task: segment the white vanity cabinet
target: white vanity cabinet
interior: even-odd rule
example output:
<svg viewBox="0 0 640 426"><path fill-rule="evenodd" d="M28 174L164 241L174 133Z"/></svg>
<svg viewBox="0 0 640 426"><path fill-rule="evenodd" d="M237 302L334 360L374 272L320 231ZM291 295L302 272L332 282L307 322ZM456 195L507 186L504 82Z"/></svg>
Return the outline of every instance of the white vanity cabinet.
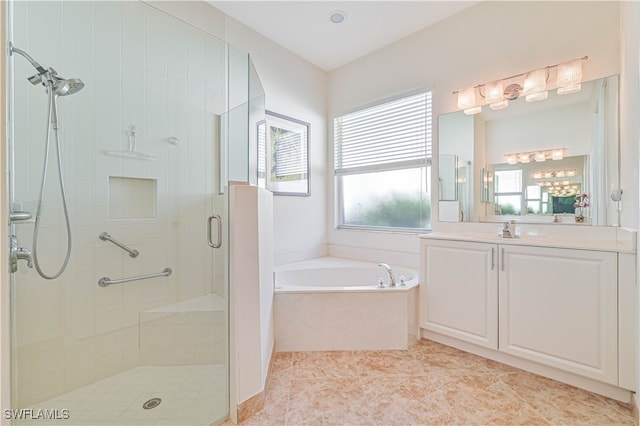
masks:
<svg viewBox="0 0 640 426"><path fill-rule="evenodd" d="M435 240L424 241L422 248L422 273L420 289L420 326L426 329L493 349L498 349L498 285L497 244Z"/></svg>
<svg viewBox="0 0 640 426"><path fill-rule="evenodd" d="M436 333L516 357L616 386L625 386L622 377L629 375L633 364L622 361L619 369L619 353L629 347L625 339L619 341L619 330L618 257L622 255L613 251L547 247L519 244L519 240L487 242L437 238L422 238L421 243L420 326L429 333ZM487 354L478 348L478 353Z"/></svg>
<svg viewBox="0 0 640 426"><path fill-rule="evenodd" d="M612 252L520 246L514 245L500 245L499 302L499 350L504 352L611 384L617 384L618 376L617 351L618 346L617 315L617 254Z"/></svg>

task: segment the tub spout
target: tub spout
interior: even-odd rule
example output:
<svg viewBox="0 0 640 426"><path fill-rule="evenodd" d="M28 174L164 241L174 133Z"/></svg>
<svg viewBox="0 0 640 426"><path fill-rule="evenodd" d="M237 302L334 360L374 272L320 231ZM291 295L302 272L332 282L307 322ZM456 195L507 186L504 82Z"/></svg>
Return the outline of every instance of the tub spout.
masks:
<svg viewBox="0 0 640 426"><path fill-rule="evenodd" d="M396 286L396 283L394 274L392 270L391 266L385 263L379 263L378 267L379 266L386 270L389 280L389 286L394 287Z"/></svg>

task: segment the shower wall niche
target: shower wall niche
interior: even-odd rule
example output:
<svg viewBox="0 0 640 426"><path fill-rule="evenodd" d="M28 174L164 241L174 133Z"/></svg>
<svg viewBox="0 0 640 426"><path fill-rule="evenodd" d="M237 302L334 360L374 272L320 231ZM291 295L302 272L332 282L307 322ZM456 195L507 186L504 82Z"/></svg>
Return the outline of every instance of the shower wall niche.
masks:
<svg viewBox="0 0 640 426"><path fill-rule="evenodd" d="M63 171L68 194L73 238L71 260L67 271L57 280L45 281L21 261L13 282L13 408L28 407L126 371L149 366L220 365L226 391L216 405L228 409L228 259L226 248L216 251L207 246L207 218L215 214L227 216L223 193L226 175L237 177L234 164L242 164L242 175L248 180L248 148L230 150L228 143L248 145L248 113L230 120L230 111L249 111L249 56L220 40L145 3L134 1L17 1L10 4L11 32L8 39L64 76L83 78L85 90L58 104ZM13 57L11 61L13 187L10 193L15 210L35 211L40 181L48 105L44 89L26 81L34 72L26 61ZM45 197L39 249L45 270L55 267L65 255L59 189L49 184ZM97 283L102 276L116 279L156 274L170 266L172 275L101 287ZM33 221L15 224L15 231L22 247L31 247ZM115 244L98 238L104 232L140 254L134 258ZM135 150L145 155L111 155L131 148L131 130L135 127ZM225 412L205 415L205 425L225 416ZM231 150L237 157L230 163L227 156Z"/></svg>
<svg viewBox="0 0 640 426"><path fill-rule="evenodd" d="M116 176L109 176L108 181L109 219L152 219L156 217L157 209L157 179L124 177Z"/></svg>

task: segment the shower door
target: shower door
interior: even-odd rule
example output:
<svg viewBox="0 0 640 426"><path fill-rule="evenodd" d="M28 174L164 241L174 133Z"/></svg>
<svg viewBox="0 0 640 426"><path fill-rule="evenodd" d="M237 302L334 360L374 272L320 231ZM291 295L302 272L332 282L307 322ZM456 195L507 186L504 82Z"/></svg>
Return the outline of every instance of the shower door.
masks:
<svg viewBox="0 0 640 426"><path fill-rule="evenodd" d="M226 214L221 153L226 142L221 135L228 104L228 49L224 41L141 2L85 1L9 2L7 39L48 70L85 82L82 90L70 96L56 96L64 196L59 181L54 137L50 135L49 159L42 200L40 196L47 133L52 135L47 89L40 84L32 85L28 78L40 72L24 57L15 53L9 58L10 208L16 213L10 229L22 251L12 278L12 415L16 423L59 424L173 424L206 425L226 419L229 405L228 315ZM72 245L70 259L59 278L45 279L27 262L36 250L41 270L50 275L63 266L68 243ZM67 205L72 241L68 241L63 205ZM40 203L39 230L34 241L35 218Z"/></svg>

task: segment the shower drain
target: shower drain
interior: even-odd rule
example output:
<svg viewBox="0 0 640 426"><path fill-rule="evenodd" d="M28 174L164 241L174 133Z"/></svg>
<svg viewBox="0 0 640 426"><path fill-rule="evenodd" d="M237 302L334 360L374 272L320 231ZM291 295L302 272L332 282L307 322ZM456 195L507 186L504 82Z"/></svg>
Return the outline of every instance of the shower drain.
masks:
<svg viewBox="0 0 640 426"><path fill-rule="evenodd" d="M143 403L142 408L146 410L156 408L162 402L161 398L153 398Z"/></svg>

